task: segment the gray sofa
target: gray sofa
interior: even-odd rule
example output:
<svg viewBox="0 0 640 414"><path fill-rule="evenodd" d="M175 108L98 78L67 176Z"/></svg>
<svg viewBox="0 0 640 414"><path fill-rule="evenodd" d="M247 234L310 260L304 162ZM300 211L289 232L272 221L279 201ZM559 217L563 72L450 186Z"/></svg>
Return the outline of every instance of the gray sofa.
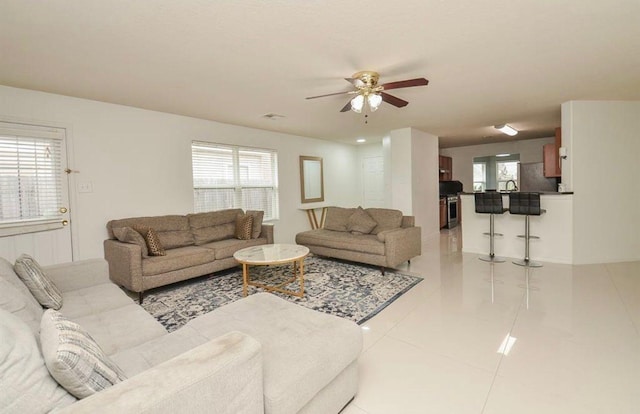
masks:
<svg viewBox="0 0 640 414"><path fill-rule="evenodd" d="M184 215L171 215L151 217L138 217L112 220L107 223L108 239L104 241L104 255L109 264L109 272L111 280L130 291L138 293L141 302L145 290L204 275L237 266L233 254L240 249L257 245L273 243L273 225L263 225L261 212L246 212L260 214L254 225L252 238L248 240L235 239L236 217L244 212L241 208ZM132 239L125 230L133 228L153 228L157 234L160 242L166 252L166 256L149 256L144 240L139 237Z"/></svg>
<svg viewBox="0 0 640 414"><path fill-rule="evenodd" d="M43 309L16 274L8 261L0 259L0 413L36 413L54 411L65 413L263 413L277 414L300 413L336 413L352 399L357 389L357 361L362 345L361 329L350 321L304 308L267 293L255 294L196 318L170 334L152 317L109 280L106 261L99 259L45 267L45 273L62 293L63 303L60 312L89 332L105 353L127 375L125 380L79 401L61 387L49 373L40 350L40 325Z"/></svg>
<svg viewBox="0 0 640 414"><path fill-rule="evenodd" d="M317 255L341 259L369 264L381 267L384 274L384 268L393 268L406 261L421 254L421 228L415 226L415 220L413 216L404 216L400 210L376 208L352 208L328 207L326 216L324 228L306 231L296 234L296 243L308 247L312 253Z"/></svg>

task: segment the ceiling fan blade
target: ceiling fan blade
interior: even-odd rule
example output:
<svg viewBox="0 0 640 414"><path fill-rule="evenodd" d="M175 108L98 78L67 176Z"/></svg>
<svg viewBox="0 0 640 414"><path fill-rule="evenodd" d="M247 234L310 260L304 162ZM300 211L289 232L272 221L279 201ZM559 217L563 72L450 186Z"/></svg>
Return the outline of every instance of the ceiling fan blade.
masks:
<svg viewBox="0 0 640 414"><path fill-rule="evenodd" d="M382 100L394 106L398 107L402 107L407 106L409 102L383 92L381 92Z"/></svg>
<svg viewBox="0 0 640 414"><path fill-rule="evenodd" d="M351 100L349 100L345 106L339 111L342 112L346 112L350 110L351 110Z"/></svg>
<svg viewBox="0 0 640 414"><path fill-rule="evenodd" d="M418 78L414 79L406 80L402 81L392 82L381 85L385 90L402 88L420 86L424 86L428 85L429 81L424 78Z"/></svg>
<svg viewBox="0 0 640 414"><path fill-rule="evenodd" d="M304 98L306 99L312 99L324 97L337 95L348 94L352 92L353 91L343 91L345 92L340 92L327 94L315 96L309 97Z"/></svg>

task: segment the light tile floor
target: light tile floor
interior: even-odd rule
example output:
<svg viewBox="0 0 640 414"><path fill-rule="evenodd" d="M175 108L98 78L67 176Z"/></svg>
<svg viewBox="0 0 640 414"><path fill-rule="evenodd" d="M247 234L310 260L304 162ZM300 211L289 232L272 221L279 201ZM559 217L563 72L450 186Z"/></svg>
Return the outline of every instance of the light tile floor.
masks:
<svg viewBox="0 0 640 414"><path fill-rule="evenodd" d="M640 262L576 266L545 263L542 268L528 270L510 263L491 264L478 260L478 255L461 253L460 229L442 230L440 237L423 246L423 255L402 269L425 277L423 281L363 326L364 347L359 366L359 390L354 400L343 410L343 414L440 413L640 413ZM507 335L513 343L507 355L497 352Z"/></svg>

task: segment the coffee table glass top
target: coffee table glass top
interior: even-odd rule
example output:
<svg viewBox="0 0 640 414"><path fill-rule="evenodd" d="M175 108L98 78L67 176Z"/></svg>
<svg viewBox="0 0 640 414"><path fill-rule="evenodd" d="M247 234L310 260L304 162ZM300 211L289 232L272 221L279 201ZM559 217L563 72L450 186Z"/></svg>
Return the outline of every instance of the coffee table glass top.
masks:
<svg viewBox="0 0 640 414"><path fill-rule="evenodd" d="M234 257L239 263L256 264L272 264L285 263L305 257L309 254L309 249L304 246L292 244L269 244L245 248L234 253Z"/></svg>

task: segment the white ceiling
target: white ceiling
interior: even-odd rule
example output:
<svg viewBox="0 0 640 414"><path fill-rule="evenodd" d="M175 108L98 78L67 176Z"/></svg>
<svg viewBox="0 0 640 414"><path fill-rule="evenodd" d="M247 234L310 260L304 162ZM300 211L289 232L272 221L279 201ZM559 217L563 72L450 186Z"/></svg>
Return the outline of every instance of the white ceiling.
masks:
<svg viewBox="0 0 640 414"><path fill-rule="evenodd" d="M233 0L49 0L7 0L0 2L0 84L162 111L275 131L351 143L363 136L374 142L391 130L410 126L440 136L441 148L513 139L494 131L491 125L507 123L522 131L516 138L535 138L553 135L553 128L560 125L560 104L570 100L640 100L640 0L572 0L558 1L520 0L450 1L442 0L369 1ZM348 99L345 95L305 101L307 96L350 90L350 85L342 79L360 70L379 71L382 83L419 77L430 79L430 86L396 90L391 93L411 103L401 110L385 103L365 124L363 114L339 112ZM285 116L275 121L261 117L269 112Z"/></svg>

